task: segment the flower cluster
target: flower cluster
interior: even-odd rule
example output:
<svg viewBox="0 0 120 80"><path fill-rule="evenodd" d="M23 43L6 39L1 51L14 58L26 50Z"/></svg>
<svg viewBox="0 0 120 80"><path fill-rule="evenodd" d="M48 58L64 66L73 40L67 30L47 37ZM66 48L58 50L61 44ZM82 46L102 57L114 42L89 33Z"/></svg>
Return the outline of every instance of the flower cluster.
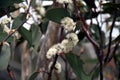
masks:
<svg viewBox="0 0 120 80"><path fill-rule="evenodd" d="M78 38L76 34L74 33L70 33L66 35L66 38L68 39L65 39L60 43L53 45L47 52L46 56L49 60L50 59L55 56L55 54L61 55L59 54L63 53L67 53L72 50L75 45L77 44L78 40Z"/></svg>
<svg viewBox="0 0 120 80"><path fill-rule="evenodd" d="M66 17L62 19L61 22L61 26L63 26L65 30L66 29L68 31L72 31L74 28L76 24L73 20L74 19L68 18L70 17Z"/></svg>
<svg viewBox="0 0 120 80"><path fill-rule="evenodd" d="M54 45L48 50L46 55L47 59L49 59L53 58L56 54L59 55L62 53L70 53L68 52L72 51L73 47L77 44L79 40L78 41L78 36L74 33L72 32L74 29L76 23L70 18L68 17L66 17L62 19L61 22L61 26L63 26L66 31L67 29L68 33L69 34L67 34L65 39L62 40L62 42ZM61 68L60 67L61 65L57 63L56 62L55 67L57 70L57 72L61 72ZM52 65L52 63L49 64Z"/></svg>
<svg viewBox="0 0 120 80"><path fill-rule="evenodd" d="M72 3L72 0L57 0L55 1L61 4L68 3Z"/></svg>

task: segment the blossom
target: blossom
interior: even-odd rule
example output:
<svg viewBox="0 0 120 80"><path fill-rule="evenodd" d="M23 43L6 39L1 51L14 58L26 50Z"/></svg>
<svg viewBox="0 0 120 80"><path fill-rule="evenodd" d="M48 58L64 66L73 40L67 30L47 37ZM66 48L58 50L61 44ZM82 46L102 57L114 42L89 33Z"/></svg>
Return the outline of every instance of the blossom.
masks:
<svg viewBox="0 0 120 80"><path fill-rule="evenodd" d="M74 46L74 44L67 39L65 39L61 42L62 46L63 44L64 46L63 52L66 53L70 52L73 48Z"/></svg>
<svg viewBox="0 0 120 80"><path fill-rule="evenodd" d="M8 18L5 18L1 20L1 25L5 25L11 22L12 21L11 18L12 17Z"/></svg>
<svg viewBox="0 0 120 80"><path fill-rule="evenodd" d="M46 56L49 60L50 59L54 56L55 56L56 52L57 54L57 49L53 48L50 48L47 52Z"/></svg>
<svg viewBox="0 0 120 80"><path fill-rule="evenodd" d="M41 16L45 16L46 11L44 7L43 6L39 6L36 8Z"/></svg>
<svg viewBox="0 0 120 80"><path fill-rule="evenodd" d="M5 18L1 20L1 23L0 23L3 28L4 31L8 33L12 30L7 26L8 23L12 23L11 17L9 18Z"/></svg>
<svg viewBox="0 0 120 80"><path fill-rule="evenodd" d="M51 47L57 49L57 54L59 54L63 52L64 50L64 45L63 45L60 43L54 45Z"/></svg>
<svg viewBox="0 0 120 80"><path fill-rule="evenodd" d="M57 0L55 1L61 4L68 3L72 3L72 0Z"/></svg>
<svg viewBox="0 0 120 80"><path fill-rule="evenodd" d="M70 33L66 35L66 37L69 41L73 42L74 46L76 45L79 40L78 41L78 36L74 33Z"/></svg>
<svg viewBox="0 0 120 80"><path fill-rule="evenodd" d="M54 69L57 73L60 73L62 70L61 64L58 62L56 62ZM49 72L51 67L52 66L53 62L50 62L48 66Z"/></svg>
<svg viewBox="0 0 120 80"><path fill-rule="evenodd" d="M65 27L63 28L69 31L72 31L74 28L76 23L73 21L74 20L68 17L66 17L62 19L61 22L61 26Z"/></svg>

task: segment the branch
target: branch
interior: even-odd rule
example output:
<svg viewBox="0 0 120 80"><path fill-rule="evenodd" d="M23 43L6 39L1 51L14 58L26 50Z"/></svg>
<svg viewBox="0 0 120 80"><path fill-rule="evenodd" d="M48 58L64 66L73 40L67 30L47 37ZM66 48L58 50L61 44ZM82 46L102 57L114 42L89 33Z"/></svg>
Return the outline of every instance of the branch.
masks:
<svg viewBox="0 0 120 80"><path fill-rule="evenodd" d="M53 70L57 61L58 57L58 55L56 54L54 59L53 62L52 66L51 66L49 75L48 76L48 80L51 80ZM63 33L64 29L62 28L61 27L58 33L58 38L57 43L61 42L63 37Z"/></svg>
<svg viewBox="0 0 120 80"><path fill-rule="evenodd" d="M111 46L112 38L112 34L115 23L116 19L116 13L115 13L112 24L111 26L109 39L108 50L105 58L104 61L106 63L110 54L111 50ZM115 10L115 12L116 12L116 11Z"/></svg>
<svg viewBox="0 0 120 80"><path fill-rule="evenodd" d="M107 62L110 62L111 60L114 56L118 48L120 41L118 42L117 42L111 55L110 57L109 55Z"/></svg>
<svg viewBox="0 0 120 80"><path fill-rule="evenodd" d="M97 56L100 64L100 80L103 80L103 60L102 62L103 58L102 60L102 54L101 56L102 51L100 51L98 44L97 45L96 41L94 41L92 37L90 35L87 29L88 29L88 25L86 24L85 20L82 16L82 14L77 11L79 11L77 6L76 5L76 0L73 0L76 11L76 12L78 15L78 17L81 21L83 25L82 27L88 40L91 42L95 49L96 53Z"/></svg>
<svg viewBox="0 0 120 80"><path fill-rule="evenodd" d="M88 25L86 23L84 18L83 18L81 13L80 13L76 3L76 0L73 0L74 5L75 9L75 13L76 12L79 19L82 23L83 26L82 27L88 40L92 43L92 44L97 50L99 48L98 44L92 39L87 29L88 29Z"/></svg>
<svg viewBox="0 0 120 80"><path fill-rule="evenodd" d="M58 57L58 55L56 54L54 59L53 62L52 67L51 65L50 71L48 76L48 80L51 80L53 70L57 61Z"/></svg>
<svg viewBox="0 0 120 80"><path fill-rule="evenodd" d="M7 41L14 33L20 29L23 24L28 20L25 18L25 19L16 29L5 38L2 42ZM25 14L27 14L24 16L28 16L27 15L29 12L30 7L32 3L32 0L30 0L30 3L27 10Z"/></svg>

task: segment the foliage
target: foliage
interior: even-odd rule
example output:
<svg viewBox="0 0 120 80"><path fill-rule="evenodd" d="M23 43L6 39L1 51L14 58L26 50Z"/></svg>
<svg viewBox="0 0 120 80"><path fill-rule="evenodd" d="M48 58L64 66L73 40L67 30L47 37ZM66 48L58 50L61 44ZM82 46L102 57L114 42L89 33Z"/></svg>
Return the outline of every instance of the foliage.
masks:
<svg viewBox="0 0 120 80"><path fill-rule="evenodd" d="M58 2L55 2L55 0L47 0L47 1L52 1L54 3L46 6L43 6L41 2L36 3L37 0L1 0L0 3L0 18L1 16L0 25L0 72L1 74L4 70L8 70L9 77L13 78L9 71L8 66L12 66L11 72L16 73L14 74L18 76L17 77L16 79L21 80L21 78L19 79L21 75L17 72L18 70L21 74L23 70L24 71L28 70L28 74L29 75L25 74L27 76L22 76L22 79L31 80L35 80L39 75L40 77L39 73L46 76L42 77L42 79L52 80L52 78L58 80L62 80L66 78L65 80L72 80L70 79L77 80L94 80L98 79L103 80L103 78L110 79L107 75L111 74L112 75L114 79L118 79L119 80L120 70L120 59L119 61L120 55L119 45L120 41L120 28L119 29L120 23L119 21L120 17L120 4L110 0L106 3L99 2L97 1L99 0L71 0L74 2L72 3L66 2L62 4ZM62 44L63 39L72 41L72 38L68 39L69 38L65 36L70 33L76 33L79 40L79 41L76 46L74 46L72 51L69 51L69 53L61 52L59 48L61 48L61 46L57 46L59 47L56 52L58 53L53 55L52 59L48 60L46 57L47 52L50 47L57 43ZM61 20L66 17L70 17L75 23L75 29L70 31L65 30L63 25L62 27L61 24ZM55 67L55 64L59 61L59 57L60 57L60 61L62 65L62 72L57 74L57 70L59 70L59 66ZM51 25L54 27L58 27L56 28L56 34L50 34L50 32L51 22L52 22L56 23ZM118 34L114 36L114 29L118 29L117 30L119 33ZM7 15L7 18L11 18L11 22L3 18ZM108 64L113 70L116 70L112 72L114 73L110 73L111 70L109 69L108 68ZM15 65L17 64L22 65L22 69L18 68L20 67ZM15 17L12 17L12 15L16 14L19 16ZM106 14L110 16L108 17L104 17L101 15L106 15ZM20 13L20 9L24 9L24 11ZM99 3L99 6L96 5L95 2ZM43 70L41 70L41 66L45 68ZM53 65L48 64L52 61ZM90 46L87 44L88 43L93 44ZM9 33L5 31L9 29ZM53 41L49 38L53 37ZM113 76L112 74L118 74L117 76L115 75ZM24 43L25 47L21 45ZM71 45L66 45L70 47L71 49ZM23 65L25 65L28 67L23 67ZM46 13L44 15L40 15L44 13ZM118 71L118 73L115 73L115 71ZM27 42L25 46L25 41ZM91 66L95 66L93 67L91 69ZM108 70L108 73L107 72L106 67ZM14 6L18 5L19 7ZM74 44L75 40L73 43L70 44ZM20 6L21 2L22 6ZM28 30L27 28L30 26ZM64 73L64 75L60 74ZM89 62L85 61L88 60ZM90 23L87 22L90 21ZM95 62L92 61L95 60ZM14 64L14 66L11 65ZM88 73L91 72L91 74ZM1 76L0 79L2 79ZM41 1L46 1L44 0ZM102 0L105 1L107 0ZM70 22L69 20L68 23ZM69 25L70 26L73 24ZM102 28L104 27L105 29ZM27 65L29 64L30 66ZM10 79L13 80L15 79Z"/></svg>

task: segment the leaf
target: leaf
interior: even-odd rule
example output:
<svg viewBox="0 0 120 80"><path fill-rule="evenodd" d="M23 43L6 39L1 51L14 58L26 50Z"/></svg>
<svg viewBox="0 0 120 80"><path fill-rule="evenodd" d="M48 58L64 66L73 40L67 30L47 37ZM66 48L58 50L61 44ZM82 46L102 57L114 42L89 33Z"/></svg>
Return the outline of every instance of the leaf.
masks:
<svg viewBox="0 0 120 80"><path fill-rule="evenodd" d="M120 8L120 4L117 4L115 3L110 2L108 3L101 4L105 7L109 7Z"/></svg>
<svg viewBox="0 0 120 80"><path fill-rule="evenodd" d="M40 72L35 72L30 76L29 80L35 80L35 79L39 73Z"/></svg>
<svg viewBox="0 0 120 80"><path fill-rule="evenodd" d="M10 51L10 47L8 43L4 43L1 49L0 58L0 71L5 70L7 68L10 58L10 54L11 56Z"/></svg>
<svg viewBox="0 0 120 80"><path fill-rule="evenodd" d="M0 30L0 42L2 42L8 35L8 33L7 33L1 29ZM10 36L8 40L7 38L7 42L12 42L14 38L13 36ZM0 25L0 27L1 27L1 26Z"/></svg>
<svg viewBox="0 0 120 80"><path fill-rule="evenodd" d="M84 32L80 31L82 32L79 32L79 34L77 34L79 41L83 40L85 36Z"/></svg>
<svg viewBox="0 0 120 80"><path fill-rule="evenodd" d="M26 19L25 15L26 17L26 15L27 14L24 13L20 14L16 19L15 17L14 21L12 25L12 29L14 29L21 25Z"/></svg>
<svg viewBox="0 0 120 80"><path fill-rule="evenodd" d="M41 36L42 36L42 32L41 34L39 27L36 25L32 24L31 26L32 38L32 45L36 51L39 45L39 41Z"/></svg>
<svg viewBox="0 0 120 80"><path fill-rule="evenodd" d="M5 16L3 15L9 14L9 13L19 9L20 8L15 8L15 6L11 6L4 8L0 8L0 17Z"/></svg>
<svg viewBox="0 0 120 80"><path fill-rule="evenodd" d="M46 14L46 16L48 19L58 23L60 23L61 19L65 17L69 17L70 16L68 11L64 8L54 8L49 10L48 10Z"/></svg>
<svg viewBox="0 0 120 80"><path fill-rule="evenodd" d="M19 3L24 1L22 0L0 0L0 8L4 8L14 4L15 3Z"/></svg>
<svg viewBox="0 0 120 80"><path fill-rule="evenodd" d="M118 15L119 14L120 4L111 3L110 1L109 3L104 3L104 4L102 4L103 5L103 12L102 13L109 13L114 15L114 14L117 14ZM114 12L118 10L118 12L117 13ZM119 9L118 9L119 8Z"/></svg>
<svg viewBox="0 0 120 80"><path fill-rule="evenodd" d="M27 40L29 45L31 46L32 44L32 36L31 32L26 29L23 27L21 27L18 31L22 36L25 40Z"/></svg>
<svg viewBox="0 0 120 80"><path fill-rule="evenodd" d="M41 31L44 35L45 34L48 26L49 20L48 19L45 19L41 22L40 27Z"/></svg>
<svg viewBox="0 0 120 80"><path fill-rule="evenodd" d="M90 76L86 75L83 69L83 65L82 60L78 59L77 55L71 53L67 53L69 54L66 54L66 57L70 65L77 76L78 78L78 80L90 80Z"/></svg>

